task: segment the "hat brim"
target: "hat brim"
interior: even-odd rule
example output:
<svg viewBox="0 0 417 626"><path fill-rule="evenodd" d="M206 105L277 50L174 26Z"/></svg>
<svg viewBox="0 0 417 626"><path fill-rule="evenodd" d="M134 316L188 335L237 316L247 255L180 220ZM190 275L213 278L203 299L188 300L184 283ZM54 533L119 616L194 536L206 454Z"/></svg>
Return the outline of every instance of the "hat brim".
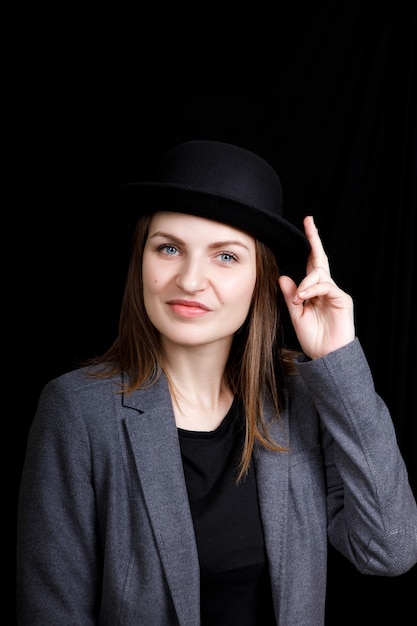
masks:
<svg viewBox="0 0 417 626"><path fill-rule="evenodd" d="M303 232L281 216L269 216L254 207L228 196L205 193L186 186L169 183L141 182L117 186L112 191L113 200L117 199L118 210L123 210L136 221L140 216L160 211L170 211L188 214L225 223L233 227L244 231L265 244L274 252L281 273L290 275L295 281L300 281L305 275L307 258L310 251L310 246Z"/></svg>

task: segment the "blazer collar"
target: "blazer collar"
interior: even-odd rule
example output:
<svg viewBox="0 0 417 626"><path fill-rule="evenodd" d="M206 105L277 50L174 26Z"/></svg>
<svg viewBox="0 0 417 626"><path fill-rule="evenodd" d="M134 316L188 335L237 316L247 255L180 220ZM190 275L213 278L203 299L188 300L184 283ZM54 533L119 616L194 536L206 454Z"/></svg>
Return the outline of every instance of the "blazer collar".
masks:
<svg viewBox="0 0 417 626"><path fill-rule="evenodd" d="M126 408L135 409L125 420L126 426L145 500L180 623L189 624L199 624L199 595L200 591L198 555L183 468L176 424L166 377L163 375L155 385L123 397L123 404ZM282 574L286 545L285 540L288 499L289 454L269 451L257 445L254 455L259 502L267 550L270 562L271 582L276 591L281 588ZM272 408L267 402L265 406L266 417L271 423L271 433L276 441L283 443L283 430L289 436L288 411L283 411L281 425L272 419ZM281 603L278 597L278 610Z"/></svg>

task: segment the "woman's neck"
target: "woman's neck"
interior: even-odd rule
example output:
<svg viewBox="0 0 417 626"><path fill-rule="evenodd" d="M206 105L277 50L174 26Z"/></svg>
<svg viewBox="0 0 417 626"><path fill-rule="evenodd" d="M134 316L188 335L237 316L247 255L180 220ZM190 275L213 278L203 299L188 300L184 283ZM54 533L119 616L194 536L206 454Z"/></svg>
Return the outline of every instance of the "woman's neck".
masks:
<svg viewBox="0 0 417 626"><path fill-rule="evenodd" d="M177 426L188 430L205 431L214 430L220 423L228 411L233 400L233 395L225 379L225 367L229 352L222 346L204 346L192 347L170 346L165 352L165 363L170 385L174 411Z"/></svg>

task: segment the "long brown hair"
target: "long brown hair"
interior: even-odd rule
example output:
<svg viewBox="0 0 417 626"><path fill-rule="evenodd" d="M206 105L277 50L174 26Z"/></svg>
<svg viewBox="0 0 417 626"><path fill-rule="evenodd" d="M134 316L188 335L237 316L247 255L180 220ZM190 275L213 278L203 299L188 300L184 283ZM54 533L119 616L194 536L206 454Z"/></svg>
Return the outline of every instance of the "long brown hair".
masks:
<svg viewBox="0 0 417 626"><path fill-rule="evenodd" d="M294 351L285 349L282 344L281 306L282 300L277 280L279 272L274 255L267 246L256 240L256 280L250 309L246 321L234 337L225 372L227 380L234 395L242 402L246 423L245 440L239 470L238 481L245 475L249 467L254 446L256 441L271 450L284 451L287 446L279 444L270 436L263 408L265 395L271 401L278 420L283 407L285 374L294 372ZM170 382L161 345L159 333L150 321L145 309L143 295L142 260L150 222L150 216L143 216L138 221L134 236L131 256L121 308L118 337L103 355L90 360L89 364L105 366L94 371L93 376L102 378L124 373L128 377L123 390L127 393L154 384L164 371Z"/></svg>

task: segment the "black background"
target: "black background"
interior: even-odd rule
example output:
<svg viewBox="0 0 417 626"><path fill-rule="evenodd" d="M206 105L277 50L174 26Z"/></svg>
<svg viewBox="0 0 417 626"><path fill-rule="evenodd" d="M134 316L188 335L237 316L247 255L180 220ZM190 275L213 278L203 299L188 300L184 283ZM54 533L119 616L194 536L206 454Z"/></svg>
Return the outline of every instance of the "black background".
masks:
<svg viewBox="0 0 417 626"><path fill-rule="evenodd" d="M372 367L376 388L391 409L399 444L407 465L413 490L417 492L416 243L417 133L416 65L415 61L416 3L362 1L345 2L289 3L258 1L154 4L152 9L97 6L95 10L73 5L31 9L19 16L8 58L12 64L7 130L11 139L8 159L3 236L7 251L6 276L11 286L5 305L7 316L4 345L11 350L5 364L12 382L13 476L12 508L14 513L27 433L44 382L72 368L81 359L103 351L115 337L132 227L123 215L105 206L105 191L114 184L146 178L158 156L180 140L213 139L239 144L260 154L276 168L283 184L285 216L301 228L303 215L314 214L331 261L334 278L355 299L357 332ZM415 624L416 614L417 567L397 578L363 577L331 550L326 624Z"/></svg>

